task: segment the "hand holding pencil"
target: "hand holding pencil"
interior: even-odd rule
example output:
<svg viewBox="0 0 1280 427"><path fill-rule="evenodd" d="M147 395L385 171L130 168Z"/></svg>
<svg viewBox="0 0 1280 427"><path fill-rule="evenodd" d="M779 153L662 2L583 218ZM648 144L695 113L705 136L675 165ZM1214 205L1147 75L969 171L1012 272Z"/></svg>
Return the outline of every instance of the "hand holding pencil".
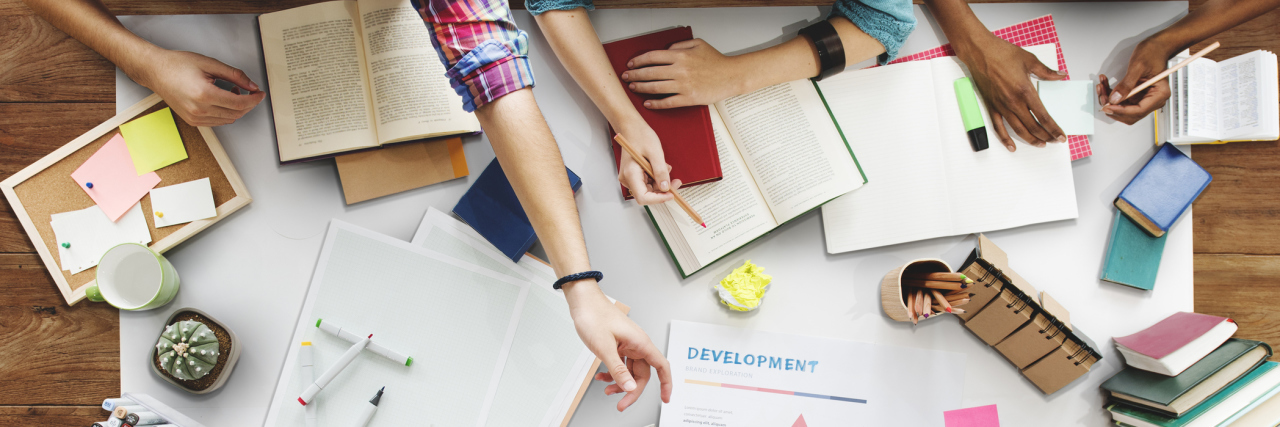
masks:
<svg viewBox="0 0 1280 427"><path fill-rule="evenodd" d="M968 287L975 282L960 273L906 273L901 278L904 290L907 294L907 306L912 323L917 325L920 320L946 313L966 313L959 306L965 305L974 294L968 291Z"/></svg>
<svg viewBox="0 0 1280 427"><path fill-rule="evenodd" d="M645 158L640 156L622 134L618 134L613 138L631 158L638 163L645 172L651 177L656 176L650 164ZM696 223L700 224L703 228L707 227L704 220L698 214L680 195L674 187L670 191L676 202Z"/></svg>
<svg viewBox="0 0 1280 427"><path fill-rule="evenodd" d="M1112 88L1106 74L1099 74L1099 83L1095 88L1102 112L1113 119L1131 125L1164 105L1171 95L1170 86L1167 77L1174 72L1188 65L1219 47L1219 43L1215 42L1172 67L1168 67L1168 49L1149 39L1139 44L1132 54L1124 77Z"/></svg>

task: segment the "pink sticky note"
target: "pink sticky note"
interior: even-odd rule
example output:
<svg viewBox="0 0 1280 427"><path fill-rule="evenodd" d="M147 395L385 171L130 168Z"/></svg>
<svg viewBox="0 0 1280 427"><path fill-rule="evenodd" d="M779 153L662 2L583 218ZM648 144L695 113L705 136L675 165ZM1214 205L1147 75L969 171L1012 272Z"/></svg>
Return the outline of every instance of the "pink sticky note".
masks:
<svg viewBox="0 0 1280 427"><path fill-rule="evenodd" d="M999 427L999 421L998 417L997 406L993 404L985 406L954 410L944 412L945 427Z"/></svg>
<svg viewBox="0 0 1280 427"><path fill-rule="evenodd" d="M154 172L138 175L124 139L117 133L71 175L79 187L86 192L111 221L116 221L162 180ZM92 188L87 187L91 182Z"/></svg>

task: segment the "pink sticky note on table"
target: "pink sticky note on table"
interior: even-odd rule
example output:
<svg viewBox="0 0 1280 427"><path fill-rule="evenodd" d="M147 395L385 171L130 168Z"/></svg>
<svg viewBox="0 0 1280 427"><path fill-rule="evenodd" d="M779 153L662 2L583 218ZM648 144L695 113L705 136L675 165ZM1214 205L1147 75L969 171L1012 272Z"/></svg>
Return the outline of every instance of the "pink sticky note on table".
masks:
<svg viewBox="0 0 1280 427"><path fill-rule="evenodd" d="M137 174L125 141L120 134L116 134L83 164L70 175L82 190L86 192L111 221L115 222L162 180L153 172L141 175ZM88 183L92 183L93 187L89 188Z"/></svg>
<svg viewBox="0 0 1280 427"><path fill-rule="evenodd" d="M993 404L985 406L954 410L944 412L945 427L999 427L999 421L998 417L997 406Z"/></svg>

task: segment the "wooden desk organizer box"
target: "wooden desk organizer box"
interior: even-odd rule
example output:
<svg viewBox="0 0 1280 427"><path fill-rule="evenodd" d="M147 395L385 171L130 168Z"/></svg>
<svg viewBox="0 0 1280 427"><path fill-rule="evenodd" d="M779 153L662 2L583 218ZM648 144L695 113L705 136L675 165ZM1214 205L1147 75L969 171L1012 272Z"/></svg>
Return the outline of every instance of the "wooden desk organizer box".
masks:
<svg viewBox="0 0 1280 427"><path fill-rule="evenodd" d="M1101 356L1090 339L1071 326L1068 312L1045 292L1039 292L1009 267L1007 255L984 235L978 234L978 246L969 256L960 272L975 281L967 290L975 294L964 307L966 314L955 314L972 333L999 352L1045 394L1051 394L1085 375ZM881 285L882 308L892 320L904 322L910 321L901 279L904 273L952 272L950 266L937 258L913 261L886 274Z"/></svg>
<svg viewBox="0 0 1280 427"><path fill-rule="evenodd" d="M95 281L96 267L74 274L60 268L56 241L50 221L51 215L88 208L96 204L69 175L119 132L119 126L140 116L168 107L158 95L151 95L0 183L0 187L68 305L84 300L86 288ZM189 158L155 171L162 178L158 188L204 178L210 179L217 216L180 225L156 229L154 219L147 214L147 223L152 239L149 248L163 253L248 204L251 199L248 191L216 136L210 128L191 126L175 114L174 118ZM140 200L144 212L151 212L149 193Z"/></svg>

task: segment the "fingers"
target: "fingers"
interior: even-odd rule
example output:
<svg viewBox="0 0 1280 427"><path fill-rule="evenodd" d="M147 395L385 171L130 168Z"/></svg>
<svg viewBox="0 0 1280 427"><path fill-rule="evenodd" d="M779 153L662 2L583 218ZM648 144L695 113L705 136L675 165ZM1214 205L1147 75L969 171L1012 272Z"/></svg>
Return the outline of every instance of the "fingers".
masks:
<svg viewBox="0 0 1280 427"><path fill-rule="evenodd" d="M254 92L245 95L241 95L230 92L217 87L210 84L207 88L203 89L197 96L196 101L237 111L242 115L249 111L265 98L265 92Z"/></svg>
<svg viewBox="0 0 1280 427"><path fill-rule="evenodd" d="M1067 138L1064 131L1060 127L1047 112L1038 96L1030 100L1029 105L1032 113L1042 129L1049 134L1050 138L1045 140L1047 142L1066 142Z"/></svg>
<svg viewBox="0 0 1280 427"><path fill-rule="evenodd" d="M1115 87L1109 96L1108 102L1112 104L1117 104L1121 102L1138 83L1138 81L1142 76L1138 73L1132 70L1127 72L1125 76Z"/></svg>
<svg viewBox="0 0 1280 427"><path fill-rule="evenodd" d="M1109 81L1105 74L1099 74L1099 83L1095 86L1095 91L1098 97L1098 105L1106 105L1109 99L1109 95L1111 91Z"/></svg>
<svg viewBox="0 0 1280 427"><path fill-rule="evenodd" d="M1006 121L1013 130L1015 134L1019 136L1023 141L1035 146L1041 146L1044 144L1040 138L1031 133L1024 121L1029 121L1034 124L1034 120L1024 109L1017 113L1005 116Z"/></svg>
<svg viewBox="0 0 1280 427"><path fill-rule="evenodd" d="M664 81L646 82L632 82L628 84L628 89L636 93L653 94L674 94L679 92L678 88L679 84L671 80L662 80Z"/></svg>
<svg viewBox="0 0 1280 427"><path fill-rule="evenodd" d="M1031 71L1036 77L1042 80L1061 80L1066 78L1066 74L1058 70L1049 67L1037 60L1036 59L1033 65L1032 63Z"/></svg>
<svg viewBox="0 0 1280 427"><path fill-rule="evenodd" d="M650 67L629 70L624 72L620 77L623 81L629 82L650 81L671 80L675 78L675 71L673 67L669 66L654 66Z"/></svg>
<svg viewBox="0 0 1280 427"><path fill-rule="evenodd" d="M617 404L617 411L622 412L639 399L651 376L649 363L642 359L628 359L628 363L630 370L634 373L636 381L636 386L634 390L628 392Z"/></svg>
<svg viewBox="0 0 1280 427"><path fill-rule="evenodd" d="M668 65L674 63L678 56L677 53L669 50L655 50L640 55L631 59L626 66L631 69L646 67L654 65Z"/></svg>
<svg viewBox="0 0 1280 427"><path fill-rule="evenodd" d="M1006 147L1009 152L1016 152L1016 146L1014 142L1009 136L1004 124L1005 122L1002 115L993 109L990 112L990 116L997 135L1002 145Z"/></svg>
<svg viewBox="0 0 1280 427"><path fill-rule="evenodd" d="M648 183L646 175L641 168L627 153L623 153L622 166L622 171L619 177L619 181L629 189L636 202L642 205L649 205L661 203L665 203L673 198L670 193L662 192L656 192L652 186Z"/></svg>
<svg viewBox="0 0 1280 427"><path fill-rule="evenodd" d="M651 341L646 339L643 344L636 351L633 358L642 360L649 366L653 367L657 372L662 390L661 395L663 401L669 403L672 386L672 382L669 362Z"/></svg>
<svg viewBox="0 0 1280 427"><path fill-rule="evenodd" d="M690 97L684 94L677 94L661 99L647 100L644 102L644 106L649 109L668 109L684 107L693 105L697 105Z"/></svg>
<svg viewBox="0 0 1280 427"><path fill-rule="evenodd" d="M696 39L687 40L675 43L676 44L671 45L670 49L691 49L702 46L706 46L710 45L703 40L699 38L694 38Z"/></svg>
<svg viewBox="0 0 1280 427"><path fill-rule="evenodd" d="M665 157L660 145L652 147L642 154L648 161L654 174L653 179L657 190L664 192L669 192L672 188L670 180L670 172L672 168L665 161Z"/></svg>
<svg viewBox="0 0 1280 427"><path fill-rule="evenodd" d="M215 77L232 83L243 89L257 92L260 88L241 70L216 60L210 58L199 65L207 73Z"/></svg>
<svg viewBox="0 0 1280 427"><path fill-rule="evenodd" d="M611 376L622 390L629 392L637 389L636 384L628 367L622 360L618 353L616 347L603 351L598 355L602 360Z"/></svg>

